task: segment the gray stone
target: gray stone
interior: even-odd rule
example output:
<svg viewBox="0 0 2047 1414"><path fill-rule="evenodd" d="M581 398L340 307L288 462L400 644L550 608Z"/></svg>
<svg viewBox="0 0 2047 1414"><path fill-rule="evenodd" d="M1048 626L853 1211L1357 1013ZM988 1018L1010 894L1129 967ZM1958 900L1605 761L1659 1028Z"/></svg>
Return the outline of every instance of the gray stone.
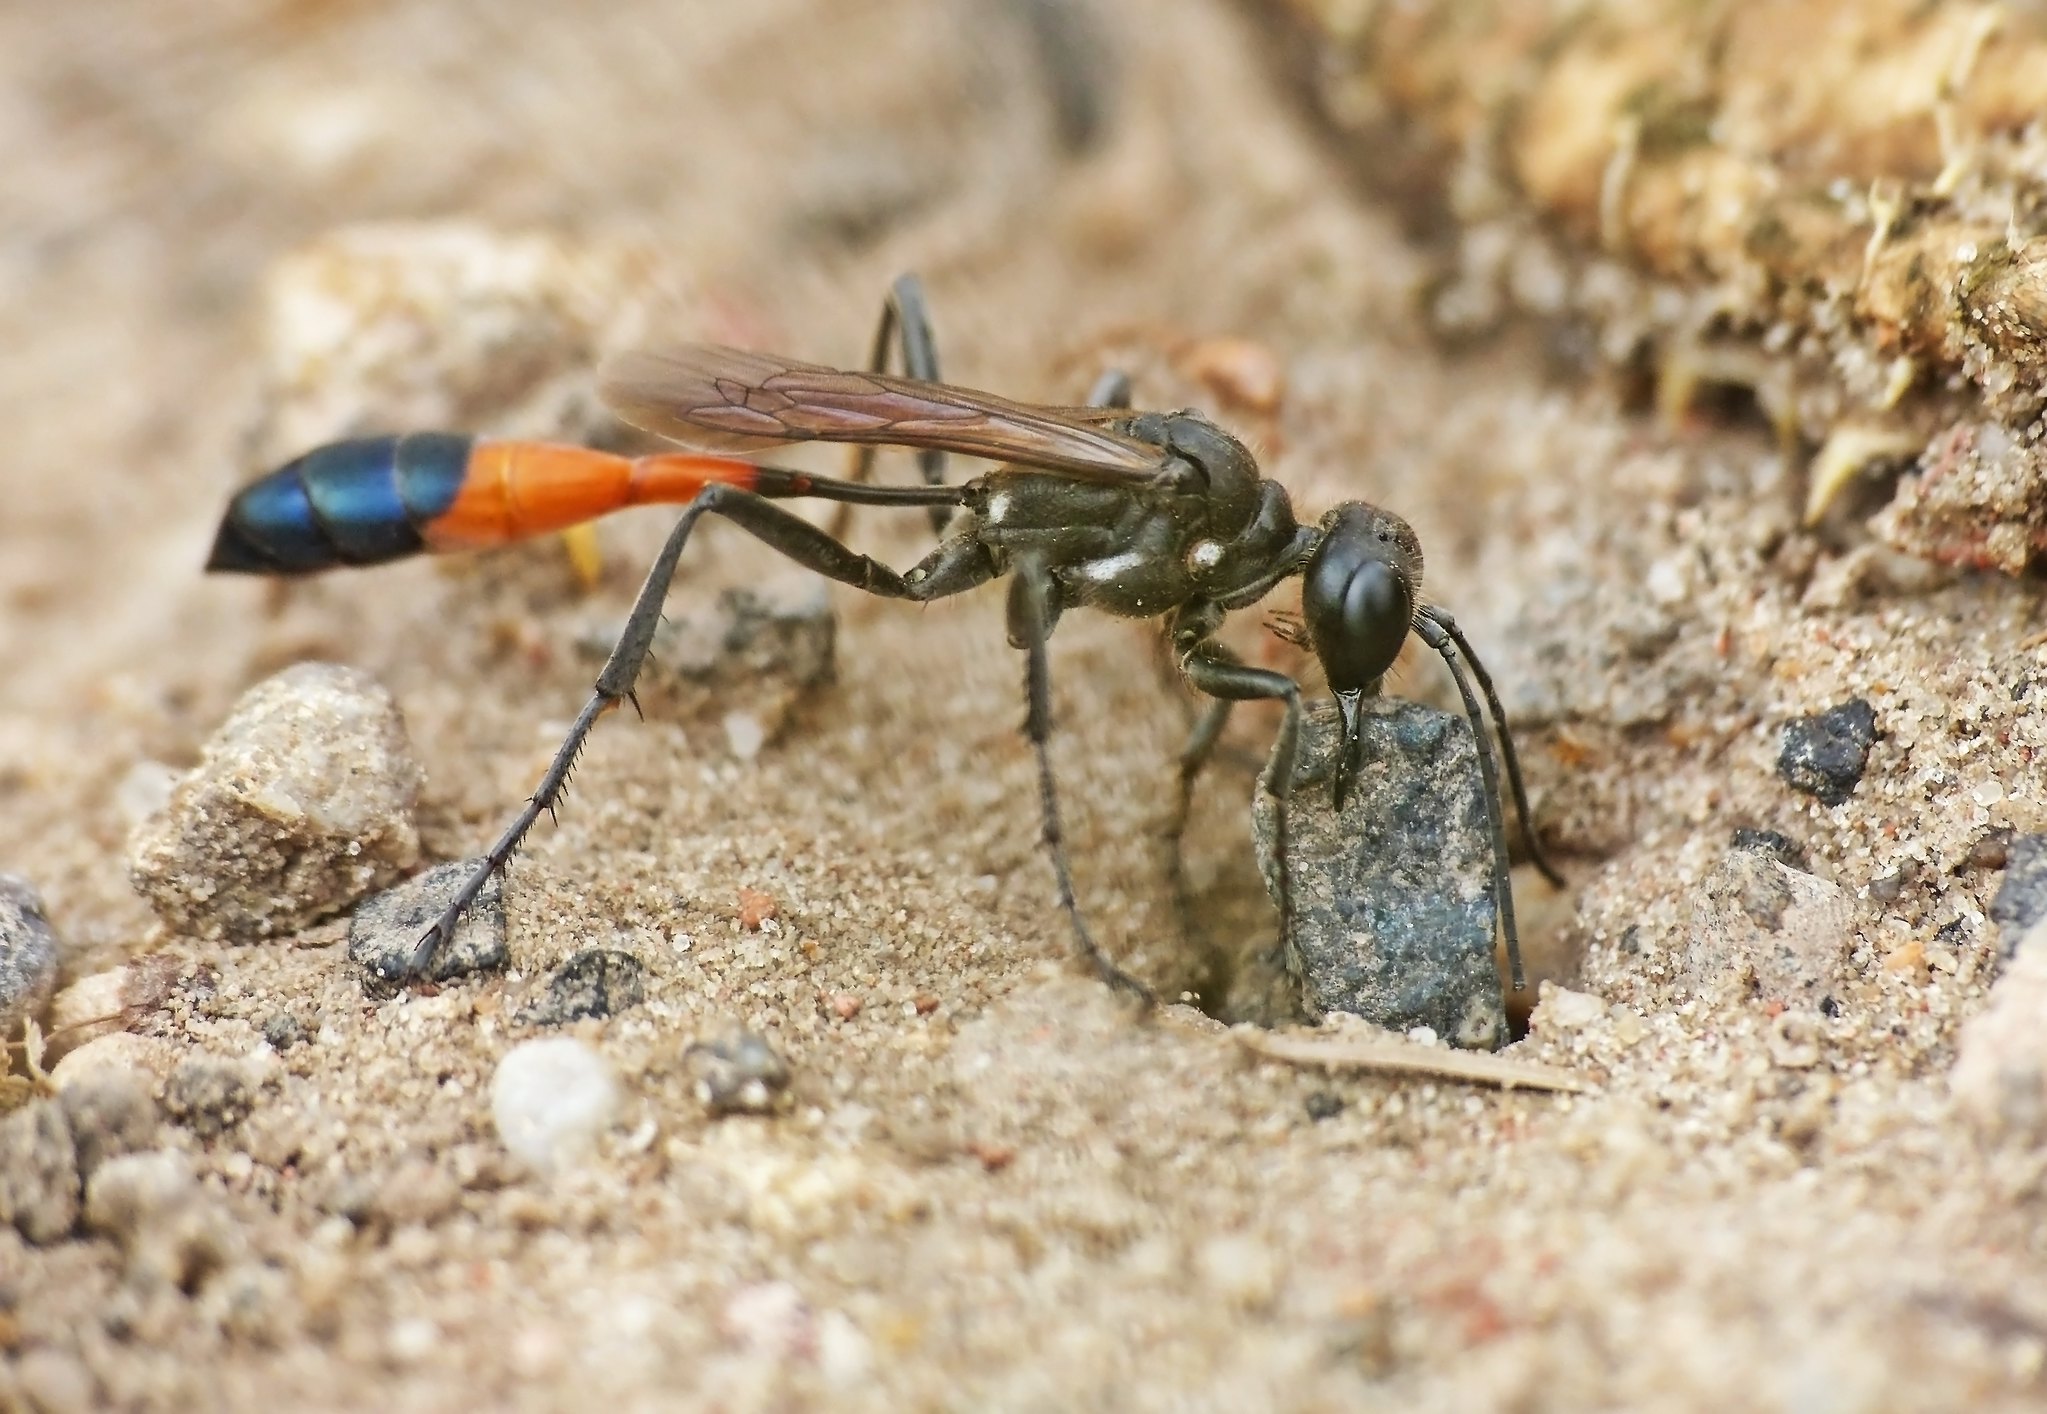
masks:
<svg viewBox="0 0 2047 1414"><path fill-rule="evenodd" d="M11 1222L28 1241L39 1244L54 1242L70 1233L79 1216L81 1183L71 1129L55 1101L36 1101L0 1120L0 1222Z"/></svg>
<svg viewBox="0 0 2047 1414"><path fill-rule="evenodd" d="M530 1024L560 1026L583 1018L605 1018L640 1004L644 998L644 966L632 955L612 949L587 949L569 958L550 980L546 994L520 1011L517 1020Z"/></svg>
<svg viewBox="0 0 2047 1414"><path fill-rule="evenodd" d="M80 1176L87 1181L105 1161L155 1146L160 1127L159 1108L148 1087L138 1075L112 1072L88 1078L63 1090L58 1099L73 1137Z"/></svg>
<svg viewBox="0 0 2047 1414"><path fill-rule="evenodd" d="M657 628L642 686L658 690L664 679L717 687L776 676L804 689L832 680L835 664L836 619L822 580L807 575L797 579L770 579L754 586L724 589L712 605L678 609ZM623 627L622 623L582 637L577 646L592 662L607 659Z"/></svg>
<svg viewBox="0 0 2047 1414"><path fill-rule="evenodd" d="M686 1062L695 1078L697 1096L710 1115L767 1114L781 1107L792 1077L788 1065L765 1038L745 1028L735 1028L709 1041L691 1044L686 1053Z"/></svg>
<svg viewBox="0 0 2047 1414"><path fill-rule="evenodd" d="M1331 781L1339 733L1334 703L1313 703L1306 712L1289 813L1287 859L1294 913L1286 944L1305 1010L1315 1019L1339 1010L1396 1032L1425 1025L1454 1046L1493 1050L1506 1039L1503 990L1494 952L1497 911L1492 889L1493 854L1478 762L1469 726L1462 717L1396 699L1364 703L1361 766L1341 814L1334 809ZM1272 803L1260 790L1254 798L1254 827L1267 884L1277 900Z"/></svg>
<svg viewBox="0 0 2047 1414"><path fill-rule="evenodd" d="M173 1150L153 1150L124 1155L104 1162L87 1185L84 1216L89 1229L113 1238L125 1252L127 1282L144 1291L175 1289L189 1294L197 1291L208 1276L231 1265L245 1247L224 1203L199 1185L189 1158Z"/></svg>
<svg viewBox="0 0 2047 1414"><path fill-rule="evenodd" d="M349 922L348 954L351 961L367 970L367 986L381 990L385 978L403 976L415 947L480 862L460 859L439 865L364 902ZM506 927L502 904L502 879L493 875L464 913L452 939L440 949L426 972L427 979L437 981L503 967L507 960Z"/></svg>
<svg viewBox="0 0 2047 1414"><path fill-rule="evenodd" d="M1849 956L1854 943L1854 903L1840 886L1787 865L1761 850L1730 849L1691 896L1692 918L1666 959L1676 985L1685 995L1724 1000L1745 995L1752 989L1765 999L1789 1006L1821 1008L1845 987Z"/></svg>
<svg viewBox="0 0 2047 1414"><path fill-rule="evenodd" d="M25 1019L38 1013L51 997L58 967L59 943L47 920L40 896L26 881L12 875L0 874L0 1040L12 1035Z"/></svg>
<svg viewBox="0 0 2047 1414"><path fill-rule="evenodd" d="M255 1093L242 1066L235 1061L206 1056L193 1056L179 1062L169 1077L164 1091L164 1110L199 1139L214 1139L240 1124L254 1109Z"/></svg>
<svg viewBox="0 0 2047 1414"><path fill-rule="evenodd" d="M2005 874L1997 894L1990 904L1989 915L1999 928L1999 954L2007 959L2014 953L2021 938L2047 915L2047 835L2028 834L2011 838L2006 847Z"/></svg>

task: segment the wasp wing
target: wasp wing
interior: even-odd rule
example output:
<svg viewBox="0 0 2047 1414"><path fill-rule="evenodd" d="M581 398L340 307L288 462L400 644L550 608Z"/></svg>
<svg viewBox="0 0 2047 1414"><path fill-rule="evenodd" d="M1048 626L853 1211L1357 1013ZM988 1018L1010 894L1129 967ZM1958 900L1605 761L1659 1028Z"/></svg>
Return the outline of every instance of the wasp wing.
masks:
<svg viewBox="0 0 2047 1414"><path fill-rule="evenodd" d="M930 448L1106 481L1151 477L1168 463L1165 449L1096 424L1130 415L1122 410L1039 407L968 389L881 374L852 372L713 345L686 345L663 353L627 353L609 361L600 376L600 395L616 414L636 427L693 448L716 452L752 452L792 442L822 441Z"/></svg>

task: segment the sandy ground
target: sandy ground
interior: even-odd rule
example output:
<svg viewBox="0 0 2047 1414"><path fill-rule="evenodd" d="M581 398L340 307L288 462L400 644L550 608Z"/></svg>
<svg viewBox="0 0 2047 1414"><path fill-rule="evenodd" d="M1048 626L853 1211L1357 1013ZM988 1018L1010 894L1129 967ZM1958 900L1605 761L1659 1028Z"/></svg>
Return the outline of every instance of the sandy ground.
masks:
<svg viewBox="0 0 2047 1414"><path fill-rule="evenodd" d="M1993 829L2041 830L2038 586L2000 578L1933 579L1797 528L1798 468L1740 420L1661 425L1529 333L1450 357L1415 317L1428 267L1328 158L1244 13L1209 0L1151 0L1106 15L1088 66L1110 100L1094 147L1066 152L1017 5L770 2L746 6L617 4L569 22L547 6L17 6L2 16L8 514L0 545L0 865L36 883L65 942L65 983L152 955L160 996L132 1019L145 1061L241 1057L260 1083L239 1123L165 1128L232 1229L236 1261L192 1294L143 1283L109 1238L0 1239L0 1400L50 1408L1763 1408L1853 1410L2036 1406L2047 1394L2047 1287L2036 1141L2003 1122L1971 1123L1947 1076L1998 972ZM1065 962L997 594L923 610L840 599L839 670L755 760L734 760L704 704L602 727L558 828L543 825L507 889L511 968L421 994L369 995L331 927L247 947L169 936L128 886L126 835L248 687L302 658L353 664L395 694L428 777L419 825L429 859L474 853L528 789L592 675L576 642L620 614L664 519L646 512L606 528L603 583L584 593L553 542L468 570L420 562L292 590L198 576L220 503L284 434L257 318L266 271L342 222L444 218L657 249L665 331L856 362L890 276L923 272L954 378L1026 397L1070 400L1112 355L1135 366L1142 403L1218 402L1169 352L1201 334L1260 340L1288 377L1272 416L1219 406L1308 507L1363 494L1405 513L1429 549L1430 585L1486 651L1525 740L1541 829L1573 880L1565 897L1520 879L1541 974L1565 979L1514 1052L1596 1082L1567 1097L1257 1061L1191 1006L1140 1025ZM1270 929L1248 853L1248 775L1225 765L1204 794L1189 851L1207 936L1184 938L1159 841L1184 708L1151 671L1141 630L1076 615L1056 639L1059 757L1084 904L1110 948L1170 991L1199 981L1204 953ZM593 1160L548 1180L508 1160L491 1125L489 1081L554 966L592 945L632 952L647 968L644 1005L574 1027L623 1078L624 1115ZM785 1114L709 1120L695 1097L685 1047L733 1021L771 1037L797 1076ZM1856 698L1874 705L1879 734L1865 778L1838 807L1793 792L1775 771L1783 724ZM1758 907L1728 841L1741 828L1779 831L1804 852L1788 906ZM711 536L676 599L762 576L740 536ZM866 512L855 537L905 563L929 532ZM1742 960L1768 917L1794 960L1784 988ZM774 925L747 930L742 889L773 897ZM309 1039L273 1054L265 1030L284 1013Z"/></svg>

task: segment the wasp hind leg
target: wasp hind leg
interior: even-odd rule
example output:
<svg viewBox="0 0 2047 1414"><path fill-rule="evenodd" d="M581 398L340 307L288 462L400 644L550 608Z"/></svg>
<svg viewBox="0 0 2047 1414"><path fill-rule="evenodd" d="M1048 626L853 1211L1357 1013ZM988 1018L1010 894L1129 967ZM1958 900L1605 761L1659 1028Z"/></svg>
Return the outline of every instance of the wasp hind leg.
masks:
<svg viewBox="0 0 2047 1414"><path fill-rule="evenodd" d="M906 575L849 548L821 528L758 495L726 485L711 485L683 511L647 576L590 697L570 727L532 797L491 846L440 917L406 957L379 966L378 975L388 983L423 975L441 948L449 942L460 919L492 877L504 869L542 813L552 813L560 803L571 772L598 718L623 703L637 703L633 693L660 621L664 600L682 553L698 520L713 513L731 521L792 561L827 578L884 598L927 601L967 591L995 577L997 567L983 546L971 539L948 540Z"/></svg>
<svg viewBox="0 0 2047 1414"><path fill-rule="evenodd" d="M870 372L887 373L892 349L899 351L904 374L933 384L942 381L936 341L921 280L912 273L904 273L893 282L884 303L867 364ZM926 447L915 453L919 471L927 486L944 485L948 458L943 451ZM857 483L869 480L878 448L873 445L856 446L849 459L846 480ZM933 531L942 535L952 512L945 507L933 507L929 513ZM834 535L844 536L851 513L850 505L836 513L830 526Z"/></svg>

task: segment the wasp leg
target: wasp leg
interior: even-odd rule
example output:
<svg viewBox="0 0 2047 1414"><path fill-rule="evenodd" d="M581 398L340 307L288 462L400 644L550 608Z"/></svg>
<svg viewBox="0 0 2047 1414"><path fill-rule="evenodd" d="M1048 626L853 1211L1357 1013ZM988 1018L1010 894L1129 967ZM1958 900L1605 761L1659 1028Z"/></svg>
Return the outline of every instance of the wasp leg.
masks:
<svg viewBox="0 0 2047 1414"><path fill-rule="evenodd" d="M723 484L708 487L681 515L648 574L590 698L570 728L532 797L491 847L451 903L405 961L381 973L385 982L420 975L452 936L459 919L491 877L504 868L540 815L558 806L573 766L598 718L621 703L634 701L635 684L649 653L669 585L693 528L705 515L719 514L798 564L828 578L883 598L927 601L967 591L994 578L998 568L982 544L966 537L945 542L905 575L849 548L815 525L757 495Z"/></svg>
<svg viewBox="0 0 2047 1414"><path fill-rule="evenodd" d="M1279 699L1286 710L1259 780L1260 788L1272 800L1274 809L1269 876L1275 883L1279 909L1281 945L1290 961L1293 956L1293 906L1288 861L1288 799L1291 793L1298 749L1301 697L1299 685L1285 674L1243 664L1226 655L1220 644L1205 641L1185 651L1180 662L1188 683L1224 708L1237 701Z"/></svg>
<svg viewBox="0 0 2047 1414"><path fill-rule="evenodd" d="M1133 997L1146 1010L1157 1001L1149 986L1116 966L1096 943L1078 906L1065 847L1049 749L1052 722L1048 643L1060 610L1057 586L1042 558L1024 557L1016 561L1008 607L1009 641L1026 652L1027 711L1023 730L1033 746L1038 764L1042 839L1053 862L1061 905L1070 922L1080 955L1104 983Z"/></svg>
<svg viewBox="0 0 2047 1414"><path fill-rule="evenodd" d="M916 275L907 272L895 279L885 300L867 365L875 373L887 373L891 348L899 348L904 372L910 377L929 382L942 382L935 338L921 281ZM947 459L943 451L926 447L915 454L921 476L929 486L944 485ZM878 448L870 444L857 447L850 457L846 480L857 482L869 479ZM950 510L934 506L929 513L933 531L942 534L949 520ZM836 513L831 526L834 535L844 535L851 508Z"/></svg>
<svg viewBox="0 0 2047 1414"><path fill-rule="evenodd" d="M1129 409L1132 404L1132 384L1129 375L1120 368L1111 367L1100 374L1091 389L1087 400L1088 406L1117 409Z"/></svg>

